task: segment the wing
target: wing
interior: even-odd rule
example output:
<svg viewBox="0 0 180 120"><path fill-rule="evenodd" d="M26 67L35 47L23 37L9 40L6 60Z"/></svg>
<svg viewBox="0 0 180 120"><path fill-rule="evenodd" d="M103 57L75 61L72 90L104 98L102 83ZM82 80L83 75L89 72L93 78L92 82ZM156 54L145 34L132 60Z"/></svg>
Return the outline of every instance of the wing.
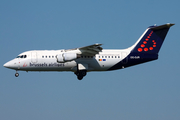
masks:
<svg viewBox="0 0 180 120"><path fill-rule="evenodd" d="M83 47L77 48L78 49L81 51L81 54L89 55L93 55L93 57L96 53L97 54L102 51L103 48L99 46L103 45L101 44L94 44L92 45L91 45Z"/></svg>
<svg viewBox="0 0 180 120"><path fill-rule="evenodd" d="M76 51L77 54L81 54L86 55L93 56L97 54L102 51L103 48L99 46L103 45L101 44L95 44L91 45L83 47L73 49L65 50L65 52L72 51Z"/></svg>

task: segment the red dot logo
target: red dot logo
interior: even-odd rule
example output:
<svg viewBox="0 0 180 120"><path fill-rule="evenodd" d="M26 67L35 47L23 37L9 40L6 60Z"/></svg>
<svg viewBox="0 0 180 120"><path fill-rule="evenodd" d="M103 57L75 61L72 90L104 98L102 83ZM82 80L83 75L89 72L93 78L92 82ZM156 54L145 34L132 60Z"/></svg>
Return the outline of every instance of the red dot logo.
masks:
<svg viewBox="0 0 180 120"><path fill-rule="evenodd" d="M147 42L145 41L142 43L147 44Z"/></svg>
<svg viewBox="0 0 180 120"><path fill-rule="evenodd" d="M142 48L138 48L138 51L141 52L142 52Z"/></svg>
<svg viewBox="0 0 180 120"><path fill-rule="evenodd" d="M145 47L145 45L143 44L141 44L141 47Z"/></svg>
<svg viewBox="0 0 180 120"><path fill-rule="evenodd" d="M140 45L140 48L138 48L139 53L140 52L145 51L146 52L150 50L152 51L156 46L156 41L155 40L149 41L149 40L153 33L153 31L151 31L151 32L147 37L145 40L144 42L143 40L143 44ZM146 45L148 42L152 42L153 43L152 47L147 48Z"/></svg>
<svg viewBox="0 0 180 120"><path fill-rule="evenodd" d="M153 50L153 47L148 48L151 50Z"/></svg>
<svg viewBox="0 0 180 120"><path fill-rule="evenodd" d="M144 51L148 51L148 48L144 48Z"/></svg>

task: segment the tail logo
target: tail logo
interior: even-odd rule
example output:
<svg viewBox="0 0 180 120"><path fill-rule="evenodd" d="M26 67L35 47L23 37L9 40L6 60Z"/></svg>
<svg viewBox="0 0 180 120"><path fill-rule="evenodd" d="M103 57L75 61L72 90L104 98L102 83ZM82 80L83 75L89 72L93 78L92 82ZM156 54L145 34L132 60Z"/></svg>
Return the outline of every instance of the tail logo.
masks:
<svg viewBox="0 0 180 120"><path fill-rule="evenodd" d="M147 37L145 40L144 42L143 40L143 45L142 43L139 49L138 47L138 51L141 52L144 50L146 52L150 50L153 50L156 46L156 41L154 40L152 40L153 46L148 47L150 48L146 47L146 46L148 42L150 42L149 38L150 40L152 33L153 35L153 31L151 31L151 32Z"/></svg>

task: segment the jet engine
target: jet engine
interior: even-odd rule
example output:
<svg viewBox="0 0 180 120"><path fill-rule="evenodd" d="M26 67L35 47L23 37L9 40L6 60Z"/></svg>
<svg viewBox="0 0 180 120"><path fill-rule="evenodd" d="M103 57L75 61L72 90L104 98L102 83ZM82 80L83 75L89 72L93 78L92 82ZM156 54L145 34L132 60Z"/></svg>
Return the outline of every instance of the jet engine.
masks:
<svg viewBox="0 0 180 120"><path fill-rule="evenodd" d="M78 58L77 54L75 53L61 53L63 54L59 54L55 57L57 58L57 62L62 63L66 62L71 61Z"/></svg>

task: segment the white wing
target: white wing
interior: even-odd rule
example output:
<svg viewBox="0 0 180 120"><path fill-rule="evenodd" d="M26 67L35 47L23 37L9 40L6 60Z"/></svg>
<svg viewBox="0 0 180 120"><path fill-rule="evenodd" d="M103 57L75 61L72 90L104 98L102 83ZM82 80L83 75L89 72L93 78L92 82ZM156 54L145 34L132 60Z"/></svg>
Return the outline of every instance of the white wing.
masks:
<svg viewBox="0 0 180 120"><path fill-rule="evenodd" d="M103 48L99 46L103 45L101 44L93 44L95 45L91 45L83 47L78 48L81 52L82 54L89 55L93 55L93 57L96 53L97 54L102 51Z"/></svg>
<svg viewBox="0 0 180 120"><path fill-rule="evenodd" d="M74 51L75 50L80 51L76 53L80 54L93 56L97 54L102 51L103 48L99 46L103 45L101 44L95 44L87 46L74 49L66 50L65 49L66 52L70 51Z"/></svg>

